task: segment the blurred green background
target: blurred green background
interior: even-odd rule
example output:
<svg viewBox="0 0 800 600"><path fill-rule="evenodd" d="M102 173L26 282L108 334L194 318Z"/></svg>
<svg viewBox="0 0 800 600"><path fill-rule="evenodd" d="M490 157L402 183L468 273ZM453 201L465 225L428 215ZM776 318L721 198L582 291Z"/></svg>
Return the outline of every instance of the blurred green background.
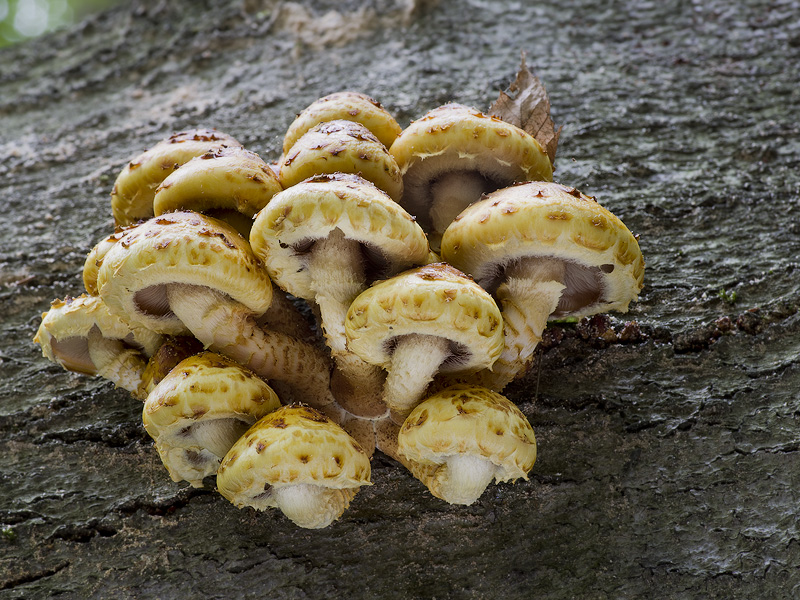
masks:
<svg viewBox="0 0 800 600"><path fill-rule="evenodd" d="M79 21L87 15L104 9L116 4L121 0L0 0L0 47L35 37L44 33Z"/></svg>

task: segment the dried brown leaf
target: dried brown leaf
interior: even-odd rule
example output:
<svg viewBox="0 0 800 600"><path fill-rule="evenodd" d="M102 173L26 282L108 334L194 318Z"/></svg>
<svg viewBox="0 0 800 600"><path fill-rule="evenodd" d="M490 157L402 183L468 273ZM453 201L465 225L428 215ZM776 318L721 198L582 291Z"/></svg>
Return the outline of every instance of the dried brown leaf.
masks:
<svg viewBox="0 0 800 600"><path fill-rule="evenodd" d="M554 163L561 127L557 129L550 115L550 103L545 87L537 77L527 68L524 52L521 58L521 64L515 80L506 91L501 91L499 97L489 109L489 114L521 128L532 136L540 143L547 153L551 163Z"/></svg>

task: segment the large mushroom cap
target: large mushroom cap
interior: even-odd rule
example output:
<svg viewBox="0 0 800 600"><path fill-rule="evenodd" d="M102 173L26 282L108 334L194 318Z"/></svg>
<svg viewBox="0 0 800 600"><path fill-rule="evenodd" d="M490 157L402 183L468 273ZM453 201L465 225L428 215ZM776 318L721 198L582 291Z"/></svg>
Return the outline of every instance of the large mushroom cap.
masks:
<svg viewBox="0 0 800 600"><path fill-rule="evenodd" d="M300 526L314 528L326 526L342 513L360 486L370 484L371 469L367 455L351 436L321 413L304 405L292 405L277 410L258 421L231 449L223 460L218 472L217 483L220 493L238 507L249 506L262 510L271 507L278 507Z"/></svg>
<svg viewBox="0 0 800 600"><path fill-rule="evenodd" d="M108 251L98 274L98 286L100 294L111 310L157 332L175 335L186 333L188 328L170 311L165 291L166 285L174 283L204 286L226 294L256 314L262 314L270 305L272 294L271 283L266 273L252 253L247 242L232 228L219 220L192 212L176 212L155 217L137 227Z"/></svg>
<svg viewBox="0 0 800 600"><path fill-rule="evenodd" d="M643 285L644 260L636 238L619 219L590 197L563 185L545 182L528 182L497 191L464 210L445 232L442 241L442 258L469 274L486 289L493 293L502 280L507 269L526 259L553 259L563 262L565 289L552 316L556 317L589 315L611 310L626 311L630 302L636 298Z"/></svg>
<svg viewBox="0 0 800 600"><path fill-rule="evenodd" d="M358 174L384 191L395 201L399 201L403 191L403 183L401 174L397 164L384 145L367 129L359 123L343 120L335 120L321 123L313 127L298 140L283 158L280 167L280 181L283 187L287 188L315 175L340 172Z"/></svg>
<svg viewBox="0 0 800 600"><path fill-rule="evenodd" d="M247 237L252 218L282 188L273 170L256 154L239 147L222 147L205 153L185 163L166 178L158 187L153 202L154 215L176 211L191 210L219 218L233 225Z"/></svg>
<svg viewBox="0 0 800 600"><path fill-rule="evenodd" d="M419 466L421 471L432 474L431 479L425 482L434 495L452 503L469 504L477 498L492 478L500 482L521 478L525 480L536 459L536 442L533 430L525 417L515 405L499 394L477 386L454 385L428 398L413 410L402 426L398 439L398 452Z"/></svg>
<svg viewBox="0 0 800 600"><path fill-rule="evenodd" d="M285 135L283 145L283 155L287 154L295 143L309 130L320 123L336 120L347 120L357 122L366 127L387 149L401 132L401 128L392 116L375 100L364 94L350 91L345 91L328 95L315 101L300 113L290 126Z"/></svg>
<svg viewBox="0 0 800 600"><path fill-rule="evenodd" d="M413 265L423 263L428 255L428 246L425 235L413 218L374 185L355 175L338 173L313 177L276 195L257 216L251 232L250 240L253 251L264 263L271 277L292 295L309 300L314 300L311 276L307 268L305 256L316 240L324 238L338 228L346 237L362 244L365 261L373 263L371 269L381 276L389 276Z"/></svg>
<svg viewBox="0 0 800 600"><path fill-rule="evenodd" d="M195 129L174 134L141 154L126 165L117 177L111 196L112 211L116 225L125 226L153 216L153 200L157 186L177 168L191 159L208 151L225 146L242 146L239 142L229 135L210 129Z"/></svg>
<svg viewBox="0 0 800 600"><path fill-rule="evenodd" d="M42 321L33 341L40 345L44 356L68 370L89 375L97 375L97 368L90 357L88 337L94 329L105 339L122 341L126 346L141 351L143 355L149 356L155 352L161 343L161 336L148 329L134 325L111 313L106 305L99 297L82 295L76 298L68 298L53 301L50 310L42 315Z"/></svg>
<svg viewBox="0 0 800 600"><path fill-rule="evenodd" d="M489 294L465 275L449 265L439 263L410 270L390 279L377 283L358 296L349 309L345 325L348 341L348 348L368 362L389 369L393 351L399 339L412 335L425 335L445 338L449 343L451 356L438 368L442 372L467 372L489 367L500 354L503 348L502 319L499 308Z"/></svg>
<svg viewBox="0 0 800 600"><path fill-rule="evenodd" d="M546 152L534 138L517 127L460 104L448 104L433 110L407 127L389 149L403 173L404 193L400 202L411 214L415 215L426 232L441 235L450 220L468 204L478 200L481 194L505 187L519 181L552 180L552 166Z"/></svg>
<svg viewBox="0 0 800 600"><path fill-rule="evenodd" d="M250 371L227 358L209 351L182 360L149 394L143 407L143 421L146 431L155 441L157 450L173 481L186 480L196 487L202 486L203 478L216 472L219 463L234 443L255 422L280 406L279 399L270 387Z"/></svg>

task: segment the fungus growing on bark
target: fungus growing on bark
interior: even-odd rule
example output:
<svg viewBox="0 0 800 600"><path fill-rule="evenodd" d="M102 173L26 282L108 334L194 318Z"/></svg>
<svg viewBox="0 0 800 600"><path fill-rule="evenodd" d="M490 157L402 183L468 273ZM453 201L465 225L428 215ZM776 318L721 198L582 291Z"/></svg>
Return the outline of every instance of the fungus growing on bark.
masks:
<svg viewBox="0 0 800 600"><path fill-rule="evenodd" d="M42 321L34 338L34 342L40 345L44 356L67 370L89 375L99 375L139 397L138 391L148 356L155 352L161 342L161 336L145 328L130 324L125 320L111 313L106 305L99 297L83 295L79 297L53 301L49 311L42 314Z"/></svg>
<svg viewBox="0 0 800 600"><path fill-rule="evenodd" d="M405 464L429 489L433 495L450 503L469 505L476 501L492 481L502 482L522 478L527 480L527 474L533 466L537 452L534 432L524 415L514 404L499 394L478 386L454 385L428 398L413 410L402 426L398 440L400 455L405 458Z"/></svg>
<svg viewBox="0 0 800 600"><path fill-rule="evenodd" d="M280 407L280 401L272 389L253 373L228 358L209 352L204 352L182 360L149 394L143 406L143 423L173 481L187 481L194 487L202 487L204 478L216 472L220 462L237 440L259 419Z"/></svg>
<svg viewBox="0 0 800 600"><path fill-rule="evenodd" d="M409 212L417 217L421 226L429 236L432 248L438 251L440 238L445 229L460 212L470 204L479 200L482 194L506 187L517 181L552 180L552 166L546 152L532 136L515 126L459 104L448 104L433 110L407 127L391 146L390 152L397 162L403 175L404 192L400 202Z"/></svg>
<svg viewBox="0 0 800 600"><path fill-rule="evenodd" d="M465 374L491 367L503 349L502 317L496 303L488 293L461 272L441 262L411 270L374 285L355 298L348 311L345 326L348 348L367 362L383 367L388 372L383 398L389 407L404 417L419 403L436 373Z"/></svg>
<svg viewBox="0 0 800 600"><path fill-rule="evenodd" d="M173 335L191 333L208 348L232 358L267 380L285 383L291 387L293 393L311 403L323 405L329 401L329 368L327 359L316 347L286 335L261 329L255 322L255 316L263 314L271 304L272 288L269 278L243 238L225 223L197 213L177 212L155 217L142 224L109 250L97 275L100 294L111 310L155 331Z"/></svg>
<svg viewBox="0 0 800 600"><path fill-rule="evenodd" d="M644 262L637 240L621 221L592 198L566 186L544 182L529 182L494 192L466 209L445 231L442 241L442 256L444 260L474 277L477 283L494 295L502 309L505 340L505 349L490 373L482 372L479 381L498 391L516 377L524 373L549 318L580 317L614 310L626 312L630 302L636 299L643 284Z"/></svg>
<svg viewBox="0 0 800 600"><path fill-rule="evenodd" d="M165 178L181 165L193 158L212 150L227 146L242 146L239 142L230 136L212 129L195 129L174 134L141 154L126 165L116 179L111 196L112 213L117 226L127 226L154 216L153 199L157 188Z"/></svg>
<svg viewBox="0 0 800 600"><path fill-rule="evenodd" d="M271 507L279 508L286 516L302 528L324 528L342 515L361 486L369 485L371 472L369 458L356 441L340 427L321 413L303 405L293 405L280 408L260 420L235 443L223 460L217 475L218 491L237 507L250 506L261 511Z"/></svg>

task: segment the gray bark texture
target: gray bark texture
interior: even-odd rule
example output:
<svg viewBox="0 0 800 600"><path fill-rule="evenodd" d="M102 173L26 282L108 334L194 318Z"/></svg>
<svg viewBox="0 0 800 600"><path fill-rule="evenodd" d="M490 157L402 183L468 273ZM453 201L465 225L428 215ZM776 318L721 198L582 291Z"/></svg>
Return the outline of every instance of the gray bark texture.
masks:
<svg viewBox="0 0 800 600"><path fill-rule="evenodd" d="M796 1L492 1L171 1L126 3L68 30L0 51L0 187L5 221L0 237L0 598L510 598L800 598L800 262L800 3ZM51 300L82 293L80 274L86 252L113 228L108 193L125 161L177 130L206 125L228 133L269 161L278 156L283 134L296 113L322 95L350 88L378 98L402 125L450 100L485 109L514 78L521 50L549 91L555 123L563 125L555 179L593 195L638 234L647 263L644 291L629 313L549 327L530 374L507 390L535 427L540 455L527 482L495 485L470 507L451 506L433 497L406 470L381 454L373 460L373 486L362 490L339 521L320 531L301 530L276 511L238 510L213 491L171 482L141 424L141 404L103 381L69 373L45 360L31 340Z"/></svg>

